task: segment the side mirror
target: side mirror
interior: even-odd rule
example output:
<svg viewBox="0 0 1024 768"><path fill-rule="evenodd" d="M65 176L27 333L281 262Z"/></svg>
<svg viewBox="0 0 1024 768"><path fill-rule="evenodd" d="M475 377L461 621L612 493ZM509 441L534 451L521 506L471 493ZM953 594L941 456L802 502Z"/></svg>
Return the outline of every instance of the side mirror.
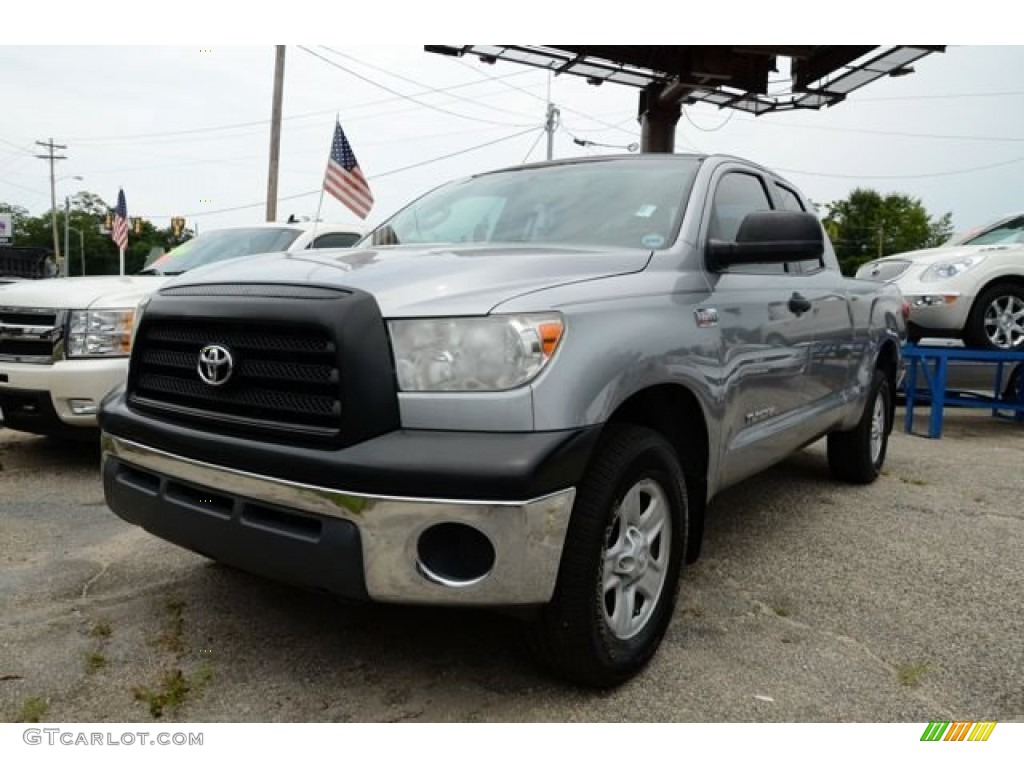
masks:
<svg viewBox="0 0 1024 768"><path fill-rule="evenodd" d="M734 242L727 242L713 239L708 241L706 258L710 270L720 270L735 264L750 264L781 263L823 258L824 242L821 225L813 214L804 212L782 211L758 211L748 214L742 221Z"/></svg>

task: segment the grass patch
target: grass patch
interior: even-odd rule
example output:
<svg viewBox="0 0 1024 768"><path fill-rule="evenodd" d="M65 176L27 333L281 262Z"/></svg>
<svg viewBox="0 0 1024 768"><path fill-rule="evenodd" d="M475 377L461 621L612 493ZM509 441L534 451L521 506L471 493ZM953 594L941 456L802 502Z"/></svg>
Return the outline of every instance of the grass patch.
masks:
<svg viewBox="0 0 1024 768"><path fill-rule="evenodd" d="M780 617L789 617L791 614L791 609L785 606L776 606L772 608L776 615Z"/></svg>
<svg viewBox="0 0 1024 768"><path fill-rule="evenodd" d="M84 658L85 670L87 674L93 674L106 667L109 663L106 657L101 653L97 651L86 652Z"/></svg>
<svg viewBox="0 0 1024 768"><path fill-rule="evenodd" d="M919 685L924 675L931 671L932 665L928 662L920 662L916 663L899 665L896 669L898 682L903 686L912 687Z"/></svg>
<svg viewBox="0 0 1024 768"><path fill-rule="evenodd" d="M19 712L18 722L37 723L49 712L49 700L41 697L30 697L24 701Z"/></svg>
<svg viewBox="0 0 1024 768"><path fill-rule="evenodd" d="M917 486L924 486L928 484L927 482L918 478L914 478L900 477L901 482Z"/></svg>
<svg viewBox="0 0 1024 768"><path fill-rule="evenodd" d="M156 688L149 688L145 686L136 686L132 689L135 700L145 703L152 717L159 720L165 713L173 713L180 709L188 700L200 695L204 687L213 679L213 669L208 665L204 665L190 678L179 667L164 672Z"/></svg>
<svg viewBox="0 0 1024 768"><path fill-rule="evenodd" d="M107 622L99 622L91 628L89 634L91 637L100 639L107 638L111 635L112 631L111 625Z"/></svg>
<svg viewBox="0 0 1024 768"><path fill-rule="evenodd" d="M184 619L183 614L185 603L179 599L171 599L166 602L167 617L164 631L154 641L156 645L172 653L181 654L184 650L183 630L184 626Z"/></svg>

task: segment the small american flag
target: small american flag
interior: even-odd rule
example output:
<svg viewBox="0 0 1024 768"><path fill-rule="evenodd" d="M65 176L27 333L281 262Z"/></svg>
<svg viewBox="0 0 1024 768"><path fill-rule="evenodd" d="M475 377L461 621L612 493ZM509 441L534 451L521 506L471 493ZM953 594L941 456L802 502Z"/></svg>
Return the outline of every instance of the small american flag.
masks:
<svg viewBox="0 0 1024 768"><path fill-rule="evenodd" d="M351 210L362 219L366 218L373 205L373 198L366 179L360 169L353 151L347 140L339 122L336 126L325 176L324 189Z"/></svg>
<svg viewBox="0 0 1024 768"><path fill-rule="evenodd" d="M128 237L128 220L125 196L123 190L119 190L116 208L114 214L113 226L111 234L112 239L118 246L120 250L126 249Z"/></svg>

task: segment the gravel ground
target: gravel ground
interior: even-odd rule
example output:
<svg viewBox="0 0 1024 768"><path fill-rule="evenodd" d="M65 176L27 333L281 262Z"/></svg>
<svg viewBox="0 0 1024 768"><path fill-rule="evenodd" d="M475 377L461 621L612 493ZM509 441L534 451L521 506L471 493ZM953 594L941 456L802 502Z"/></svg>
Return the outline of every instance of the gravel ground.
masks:
<svg viewBox="0 0 1024 768"><path fill-rule="evenodd" d="M594 693L565 686L539 673L521 646L513 620L483 612L349 605L224 568L119 521L104 505L96 450L0 430L0 721L113 722L178 721L835 721L1024 720L1024 556L1024 425L979 412L948 412L943 440L894 433L884 476L872 487L840 487L828 479L822 442L718 497L711 507L702 559L685 573L675 620L657 657L641 676L612 692Z"/></svg>

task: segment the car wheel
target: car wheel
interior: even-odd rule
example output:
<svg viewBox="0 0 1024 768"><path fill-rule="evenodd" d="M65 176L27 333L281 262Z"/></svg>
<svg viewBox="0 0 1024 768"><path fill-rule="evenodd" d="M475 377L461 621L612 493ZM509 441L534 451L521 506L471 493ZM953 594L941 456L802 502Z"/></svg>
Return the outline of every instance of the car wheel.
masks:
<svg viewBox="0 0 1024 768"><path fill-rule="evenodd" d="M1004 282L989 287L978 296L970 312L964 332L964 339L970 347L994 350L1024 349L1024 284Z"/></svg>
<svg viewBox="0 0 1024 768"><path fill-rule="evenodd" d="M610 426L579 486L562 555L558 581L552 600L529 627L529 641L534 652L555 674L582 685L603 688L618 685L637 673L654 655L672 618L686 546L688 509L685 475L672 445L658 433L646 427L624 424Z"/></svg>
<svg viewBox="0 0 1024 768"><path fill-rule="evenodd" d="M878 477L886 455L888 437L892 427L892 413L893 395L890 381L883 371L875 370L869 396L860 420L852 430L830 433L827 439L827 454L830 471L835 478L849 483L862 484L871 483Z"/></svg>

